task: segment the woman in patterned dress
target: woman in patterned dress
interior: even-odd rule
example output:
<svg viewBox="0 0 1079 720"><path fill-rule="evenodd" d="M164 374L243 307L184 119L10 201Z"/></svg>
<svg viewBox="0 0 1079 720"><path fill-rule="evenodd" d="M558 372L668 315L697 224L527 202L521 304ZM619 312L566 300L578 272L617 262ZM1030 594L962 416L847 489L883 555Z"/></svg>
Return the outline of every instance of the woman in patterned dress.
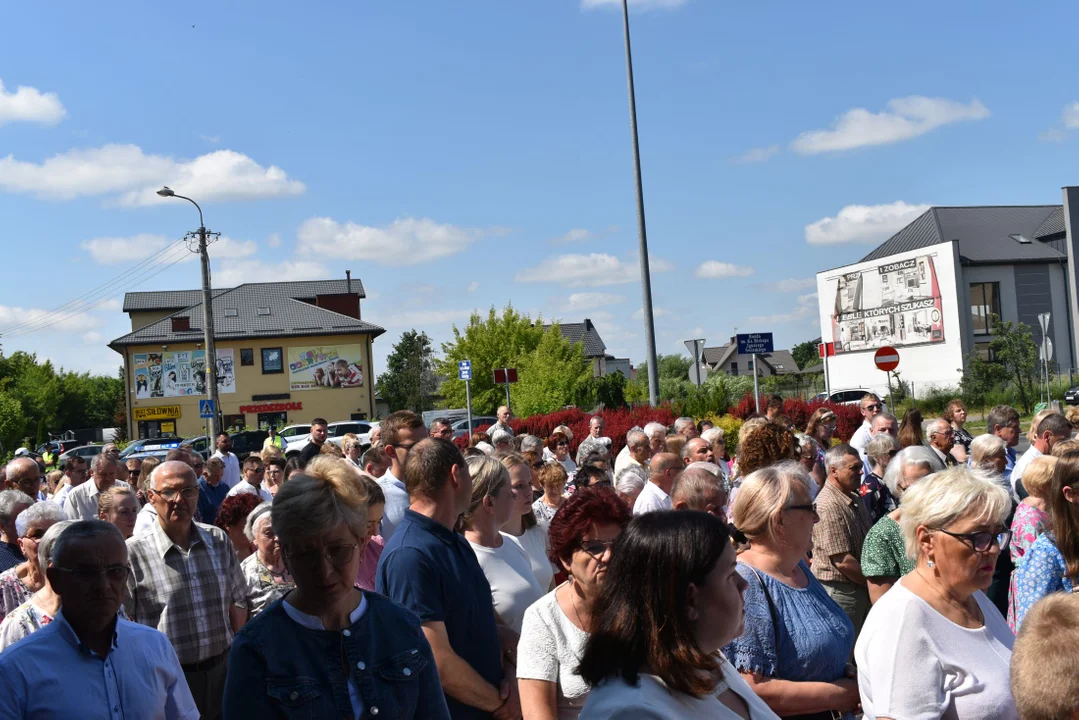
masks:
<svg viewBox="0 0 1079 720"><path fill-rule="evenodd" d="M536 473L539 483L543 489L543 496L533 502L532 508L540 524L548 525L564 499L564 492L568 476L562 465L558 463L549 463L540 468Z"/></svg>
<svg viewBox="0 0 1079 720"><path fill-rule="evenodd" d="M248 584L248 593L249 613L252 618L275 601L282 597L295 587L281 555L280 546L271 523L271 503L263 502L248 515L245 525L245 534L257 549L241 563L241 568Z"/></svg>
<svg viewBox="0 0 1079 720"><path fill-rule="evenodd" d="M6 616L0 624L0 651L29 635L51 622L60 606L60 597L53 591L46 575L44 586ZM63 530L74 522L70 520L63 520L52 525L38 543L36 553L36 560L44 571L50 564L52 547Z"/></svg>
<svg viewBox="0 0 1079 720"><path fill-rule="evenodd" d="M29 599L31 595L44 587L45 583L44 568L37 563L37 547L42 537L53 524L68 519L64 511L57 504L46 501L35 503L20 513L16 519L16 532L20 548L27 560L0 574L0 620Z"/></svg>
<svg viewBox="0 0 1079 720"><path fill-rule="evenodd" d="M1011 527L1012 539L1009 548L1012 560L1017 568L1021 565L1024 557L1049 524L1049 518L1045 510L1047 495L1058 458L1044 455L1036 458L1029 464L1023 475L1023 484L1029 495L1017 506ZM1016 599L1018 572L1012 572L1009 593L1008 623L1013 632L1017 629L1016 616Z"/></svg>

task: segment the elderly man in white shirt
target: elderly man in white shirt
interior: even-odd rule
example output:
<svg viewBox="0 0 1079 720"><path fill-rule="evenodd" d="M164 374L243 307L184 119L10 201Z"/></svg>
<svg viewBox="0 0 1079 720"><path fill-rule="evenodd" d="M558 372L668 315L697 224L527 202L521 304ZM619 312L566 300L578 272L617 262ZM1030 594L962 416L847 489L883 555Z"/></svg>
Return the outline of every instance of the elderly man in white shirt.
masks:
<svg viewBox="0 0 1079 720"><path fill-rule="evenodd" d="M634 466L647 467L651 454L651 450L648 436L640 427L634 427L627 433L626 444L617 456L614 467L614 473L616 477L625 468Z"/></svg>
<svg viewBox="0 0 1079 720"><path fill-rule="evenodd" d="M92 461L92 478L76 487L68 494L64 506L65 511L71 520L93 520L98 519L99 512L98 505L98 495L114 486L130 488L129 484L116 479L120 464L119 460L114 456L106 453L99 453Z"/></svg>
<svg viewBox="0 0 1079 720"><path fill-rule="evenodd" d="M634 503L633 514L639 515L654 511L671 510L673 506L670 494L676 480L683 470L684 465L680 457L672 453L660 453L652 458L650 469L650 476L648 481Z"/></svg>

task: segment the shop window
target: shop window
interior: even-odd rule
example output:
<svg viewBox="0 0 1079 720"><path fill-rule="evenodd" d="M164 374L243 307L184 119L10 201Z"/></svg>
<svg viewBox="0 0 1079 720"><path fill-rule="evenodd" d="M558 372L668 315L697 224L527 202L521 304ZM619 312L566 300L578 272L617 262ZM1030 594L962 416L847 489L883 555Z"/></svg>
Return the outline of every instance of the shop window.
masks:
<svg viewBox="0 0 1079 720"><path fill-rule="evenodd" d="M245 427L246 419L244 414L227 414L223 416L223 426L226 431L234 431L239 430Z"/></svg>
<svg viewBox="0 0 1079 720"><path fill-rule="evenodd" d="M281 346L274 348L264 348L261 350L262 360L262 374L283 373L283 355Z"/></svg>
<svg viewBox="0 0 1079 720"><path fill-rule="evenodd" d="M986 335L991 334L994 315L1000 318L1000 294L999 283L995 282L975 283L970 284L972 326L974 335Z"/></svg>
<svg viewBox="0 0 1079 720"><path fill-rule="evenodd" d="M271 426L279 430L287 425L287 412L270 412L268 413L258 413L258 430L268 430Z"/></svg>
<svg viewBox="0 0 1079 720"><path fill-rule="evenodd" d="M253 349L241 349L240 352L241 366L254 366L254 356Z"/></svg>

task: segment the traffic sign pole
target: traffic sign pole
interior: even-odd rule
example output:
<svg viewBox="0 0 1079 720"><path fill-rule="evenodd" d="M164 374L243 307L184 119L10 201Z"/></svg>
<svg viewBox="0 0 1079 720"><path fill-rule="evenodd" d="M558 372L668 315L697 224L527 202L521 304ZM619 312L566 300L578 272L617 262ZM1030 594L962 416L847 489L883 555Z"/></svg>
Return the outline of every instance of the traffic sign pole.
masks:
<svg viewBox="0 0 1079 720"><path fill-rule="evenodd" d="M758 380L758 364L757 355L753 353L752 358L754 378L754 396L756 407L756 414L760 414L760 400Z"/></svg>
<svg viewBox="0 0 1079 720"><path fill-rule="evenodd" d="M512 411L511 407L510 388L510 383L509 370L505 369L506 380L505 385L506 405L508 410Z"/></svg>
<svg viewBox="0 0 1079 720"><path fill-rule="evenodd" d="M471 438L473 430L471 397L470 390L470 380L465 379L466 393L467 415L468 421L468 443L471 444Z"/></svg>

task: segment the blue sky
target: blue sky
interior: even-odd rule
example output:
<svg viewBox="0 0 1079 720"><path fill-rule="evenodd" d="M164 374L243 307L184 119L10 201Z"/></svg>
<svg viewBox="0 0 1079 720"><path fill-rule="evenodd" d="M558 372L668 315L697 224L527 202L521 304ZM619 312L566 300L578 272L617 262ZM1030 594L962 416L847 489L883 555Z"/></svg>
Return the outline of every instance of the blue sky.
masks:
<svg viewBox="0 0 1079 720"><path fill-rule="evenodd" d="M72 369L113 372L120 358L105 345L130 327L118 306L124 290L196 288L199 266L169 247L198 222L193 207L152 195L164 183L201 200L209 227L225 236L212 250L215 287L253 281L343 277L346 267L366 285L365 318L389 330L375 345L375 372L402 331L414 327L443 342L472 310L507 304L547 319L593 319L612 353L640 362L644 346L620 9L606 0L460 0L347 3L18 3L7 8L0 54L0 236L7 265L0 300L4 352L27 349ZM659 352L683 352L682 340L700 336L719 345L735 331L775 332L777 348L817 337L813 274L858 259L928 205L1060 203L1060 186L1079 183L1079 87L1067 80L1079 9L1074 3L1042 3L1034 13L1012 3L908 3L901 8L853 3L775 6L707 0L642 0L631 3L641 146ZM61 315L41 315L116 280Z"/></svg>

